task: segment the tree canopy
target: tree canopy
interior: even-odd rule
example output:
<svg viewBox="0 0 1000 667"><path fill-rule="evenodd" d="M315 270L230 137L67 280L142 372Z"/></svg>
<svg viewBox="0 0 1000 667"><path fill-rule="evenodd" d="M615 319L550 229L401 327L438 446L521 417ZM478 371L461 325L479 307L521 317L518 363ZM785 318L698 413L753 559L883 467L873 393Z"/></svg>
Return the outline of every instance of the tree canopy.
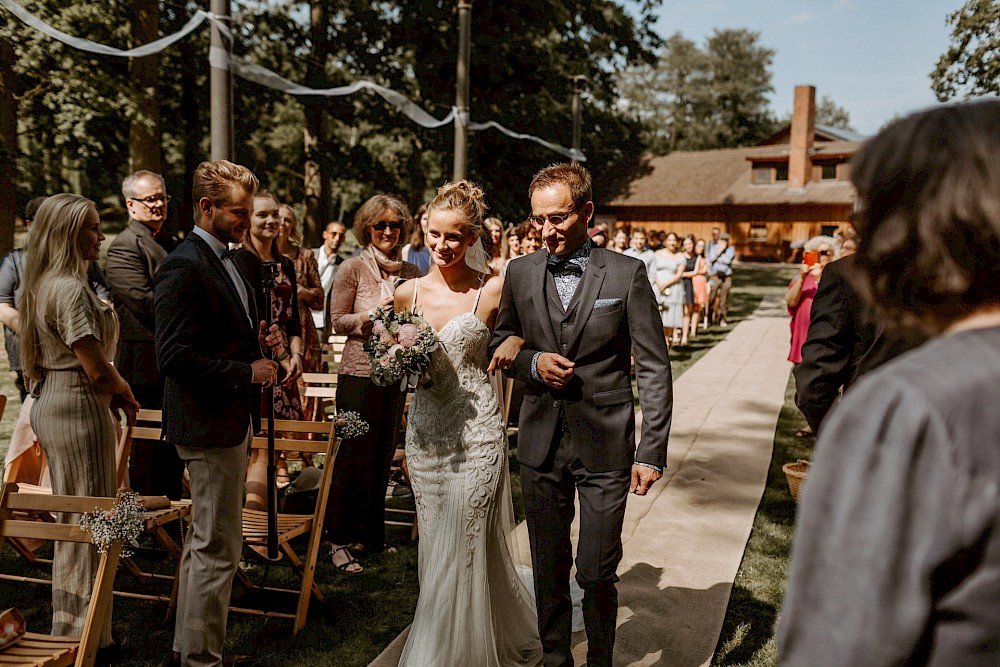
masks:
<svg viewBox="0 0 1000 667"><path fill-rule="evenodd" d="M938 99L943 102L959 96L973 97L1000 93L1000 0L968 0L961 8L947 17L947 22L952 28L950 48L940 58L931 76L932 87Z"/></svg>
<svg viewBox="0 0 1000 667"><path fill-rule="evenodd" d="M773 134L776 122L766 96L773 91L771 68L775 52L759 44L759 33L743 29L715 30L702 47L676 33L665 41L658 62L626 69L619 77L624 97L620 104L624 111L644 125L643 138L653 152L733 147L752 144Z"/></svg>

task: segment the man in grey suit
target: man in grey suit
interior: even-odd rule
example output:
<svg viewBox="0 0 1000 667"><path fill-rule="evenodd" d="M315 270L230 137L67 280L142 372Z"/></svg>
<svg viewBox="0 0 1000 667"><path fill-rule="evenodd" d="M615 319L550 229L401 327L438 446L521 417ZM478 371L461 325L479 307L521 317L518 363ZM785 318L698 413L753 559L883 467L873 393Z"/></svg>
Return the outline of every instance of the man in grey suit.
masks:
<svg viewBox="0 0 1000 667"><path fill-rule="evenodd" d="M154 279L168 252L153 238L166 219L169 199L163 177L151 171L141 170L123 179L122 190L129 216L129 224L108 247L106 276L120 321L120 339L115 360L115 367L129 383L138 402L143 408L158 409L162 406L163 382L156 363L155 344ZM136 441L133 445L130 467L130 485L138 492L145 495L164 495L179 500L182 491L183 463L173 447L162 442Z"/></svg>
<svg viewBox="0 0 1000 667"><path fill-rule="evenodd" d="M654 297L643 262L593 246L586 231L594 210L589 172L577 164L557 164L539 171L529 187L533 225L540 229L548 253L534 253L509 263L491 351L512 335L524 338L524 345L507 374L526 383L520 411L517 456L520 468L534 574L539 630L545 654L545 665L572 666L569 573L573 562L570 528L574 515L574 495L578 493L581 510L576 579L584 591L583 610L588 640L588 665L611 666L618 604L616 569L622 557L621 534L628 492L643 495L663 473L672 409L672 381L668 354ZM634 354L643 420L641 442L636 450L630 359Z"/></svg>

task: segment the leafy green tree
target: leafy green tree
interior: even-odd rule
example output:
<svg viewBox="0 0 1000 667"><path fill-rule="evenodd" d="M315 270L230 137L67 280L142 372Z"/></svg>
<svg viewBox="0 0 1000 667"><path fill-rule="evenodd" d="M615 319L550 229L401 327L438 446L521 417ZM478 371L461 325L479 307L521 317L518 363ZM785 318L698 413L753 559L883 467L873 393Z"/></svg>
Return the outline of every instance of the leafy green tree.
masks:
<svg viewBox="0 0 1000 667"><path fill-rule="evenodd" d="M973 97L1000 93L1000 0L968 0L962 8L947 17L947 22L952 28L952 45L940 59L931 75L932 87L938 99L943 102L959 96Z"/></svg>
<svg viewBox="0 0 1000 667"><path fill-rule="evenodd" d="M831 97L823 95L820 99L815 108L815 124L853 132L855 131L850 122L850 115L847 109L837 104Z"/></svg>
<svg viewBox="0 0 1000 667"><path fill-rule="evenodd" d="M770 69L775 52L759 44L759 33L743 30L716 30L701 48L677 32L666 41L657 63L624 70L620 76L624 94L622 108L645 126L644 138L653 152L664 153L676 150L696 150L753 144L773 133L776 122L769 108L767 96L772 90Z"/></svg>

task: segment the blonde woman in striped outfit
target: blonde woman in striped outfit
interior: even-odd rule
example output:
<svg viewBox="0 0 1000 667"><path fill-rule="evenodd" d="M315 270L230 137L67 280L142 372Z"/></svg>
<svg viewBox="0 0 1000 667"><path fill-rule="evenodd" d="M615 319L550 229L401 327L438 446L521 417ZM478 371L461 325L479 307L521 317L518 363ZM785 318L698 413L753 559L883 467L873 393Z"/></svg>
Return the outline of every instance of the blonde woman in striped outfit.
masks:
<svg viewBox="0 0 1000 667"><path fill-rule="evenodd" d="M127 383L112 366L118 334L114 309L100 301L87 285L87 262L99 259L101 242L100 220L94 203L77 195L61 194L48 198L37 212L28 244L23 292L18 306L24 374L32 386L31 424L48 458L53 494L113 497L115 493L115 437L112 410L123 410L131 424L138 406ZM94 545L56 543L53 570L53 635L81 635L99 560ZM111 645L110 607L100 645Z"/></svg>

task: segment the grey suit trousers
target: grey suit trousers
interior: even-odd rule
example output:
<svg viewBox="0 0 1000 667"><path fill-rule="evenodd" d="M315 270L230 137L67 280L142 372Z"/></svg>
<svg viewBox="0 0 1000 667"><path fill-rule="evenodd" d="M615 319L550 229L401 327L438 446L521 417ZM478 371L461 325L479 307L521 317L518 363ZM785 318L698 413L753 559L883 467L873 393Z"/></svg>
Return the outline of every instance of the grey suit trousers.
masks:
<svg viewBox="0 0 1000 667"><path fill-rule="evenodd" d="M242 554L242 511L248 447L252 435L248 427L247 437L242 444L227 448L201 448L177 446L178 455L186 462L190 476L192 505L192 522L189 528L181 563L173 650L180 653L183 667L221 666L232 585Z"/></svg>

